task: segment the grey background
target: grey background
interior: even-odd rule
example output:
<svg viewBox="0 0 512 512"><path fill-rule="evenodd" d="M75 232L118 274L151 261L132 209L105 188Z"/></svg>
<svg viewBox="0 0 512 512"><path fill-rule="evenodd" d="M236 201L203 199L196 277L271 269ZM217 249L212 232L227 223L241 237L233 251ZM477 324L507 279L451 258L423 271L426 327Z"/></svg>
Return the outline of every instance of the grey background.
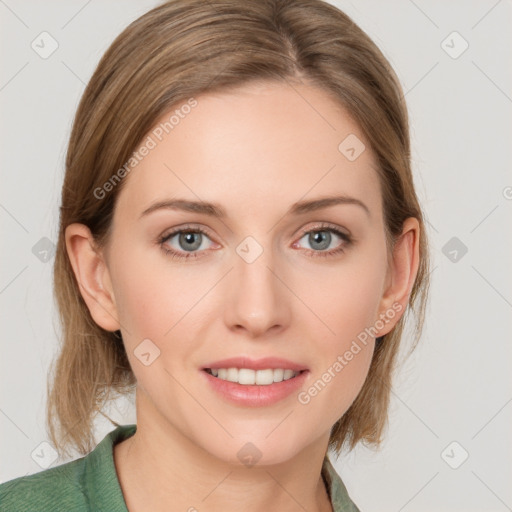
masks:
<svg viewBox="0 0 512 512"><path fill-rule="evenodd" d="M410 112L414 170L418 191L428 217L433 257L432 292L425 333L415 353L401 367L393 387L389 427L381 450L377 452L361 446L334 462L356 504L364 511L512 511L512 444L510 435L512 415L511 346L512 273L510 269L512 190L511 156L512 106L512 3L508 1L357 0L332 2L350 15L372 37L395 68L403 84ZM65 462L53 459L44 426L47 370L57 348L58 323L52 296L52 253L44 252L56 239L60 189L63 176L63 160L72 119L83 89L104 50L126 25L158 3L153 1L37 1L0 0L1 66L0 70L1 148L0 226L2 237L0 280L0 308L2 331L0 367L0 482ZM46 30L60 45L48 59L41 58L30 46ZM128 398L113 404L112 415L123 423L135 422L133 405ZM113 428L105 420L97 422L97 442ZM470 47L453 59L464 47L464 39Z"/></svg>

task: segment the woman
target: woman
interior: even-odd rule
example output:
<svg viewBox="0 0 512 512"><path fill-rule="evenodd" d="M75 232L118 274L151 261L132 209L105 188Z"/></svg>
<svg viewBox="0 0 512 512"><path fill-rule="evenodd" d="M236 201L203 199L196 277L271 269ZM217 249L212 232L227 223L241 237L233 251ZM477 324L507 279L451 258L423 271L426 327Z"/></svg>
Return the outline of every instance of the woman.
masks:
<svg viewBox="0 0 512 512"><path fill-rule="evenodd" d="M63 329L63 343L49 384L48 423L51 440L62 454L73 445L84 458L0 485L1 510L275 510L358 510L326 454L329 447L337 454L361 442L378 445L386 423L390 386L406 312L415 306L417 335L421 329L427 289L428 258L424 224L411 176L407 111L400 85L389 63L370 39L341 10L319 0L284 1L171 0L134 21L110 46L87 86L77 112L68 148L54 275L55 292ZM119 425L93 450L93 419L115 395L135 390L137 425Z"/></svg>

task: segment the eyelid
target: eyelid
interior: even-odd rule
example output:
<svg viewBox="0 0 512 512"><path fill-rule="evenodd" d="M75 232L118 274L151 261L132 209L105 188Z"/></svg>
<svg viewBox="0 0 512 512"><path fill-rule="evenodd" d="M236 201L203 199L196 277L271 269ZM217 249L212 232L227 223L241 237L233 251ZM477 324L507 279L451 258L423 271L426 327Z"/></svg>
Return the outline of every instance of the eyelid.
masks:
<svg viewBox="0 0 512 512"><path fill-rule="evenodd" d="M189 224L184 224L186 225L176 226L167 230L163 232L163 234L158 237L159 240L166 239L176 234L189 231L190 232L198 232L202 233L206 235L210 238L214 238L211 233L209 229L199 225Z"/></svg>
<svg viewBox="0 0 512 512"><path fill-rule="evenodd" d="M302 237L306 234L313 232L324 230L333 230L338 232L343 235L348 239L353 239L352 235L349 230L340 226L326 222L320 222L312 226L308 227L308 228L301 231L300 237Z"/></svg>

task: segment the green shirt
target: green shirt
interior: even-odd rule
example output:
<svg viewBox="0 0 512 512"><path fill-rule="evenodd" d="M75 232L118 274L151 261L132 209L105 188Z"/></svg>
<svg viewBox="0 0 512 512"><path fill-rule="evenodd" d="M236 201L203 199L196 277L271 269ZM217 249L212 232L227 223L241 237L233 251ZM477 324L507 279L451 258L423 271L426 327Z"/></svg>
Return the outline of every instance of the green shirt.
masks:
<svg viewBox="0 0 512 512"><path fill-rule="evenodd" d="M63 511L128 512L117 475L114 462L113 446L136 433L136 424L119 426L105 437L88 455L73 461L34 474L16 478L0 485L0 512ZM351 500L343 483L326 456L322 468L322 474L326 482L334 512L361 512Z"/></svg>

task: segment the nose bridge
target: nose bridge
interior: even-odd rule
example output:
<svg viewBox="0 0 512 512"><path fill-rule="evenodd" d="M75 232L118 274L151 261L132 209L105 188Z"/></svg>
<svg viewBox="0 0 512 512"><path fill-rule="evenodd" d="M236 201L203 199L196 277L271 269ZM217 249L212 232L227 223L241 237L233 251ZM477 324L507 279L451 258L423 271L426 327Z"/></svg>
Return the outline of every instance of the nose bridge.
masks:
<svg viewBox="0 0 512 512"><path fill-rule="evenodd" d="M287 303L283 293L283 286L274 274L276 263L271 246L265 247L252 236L248 236L237 246L233 255L233 270L230 285L230 300L226 310L226 321L232 326L243 327L254 335L258 335L275 326L283 326L287 321Z"/></svg>

